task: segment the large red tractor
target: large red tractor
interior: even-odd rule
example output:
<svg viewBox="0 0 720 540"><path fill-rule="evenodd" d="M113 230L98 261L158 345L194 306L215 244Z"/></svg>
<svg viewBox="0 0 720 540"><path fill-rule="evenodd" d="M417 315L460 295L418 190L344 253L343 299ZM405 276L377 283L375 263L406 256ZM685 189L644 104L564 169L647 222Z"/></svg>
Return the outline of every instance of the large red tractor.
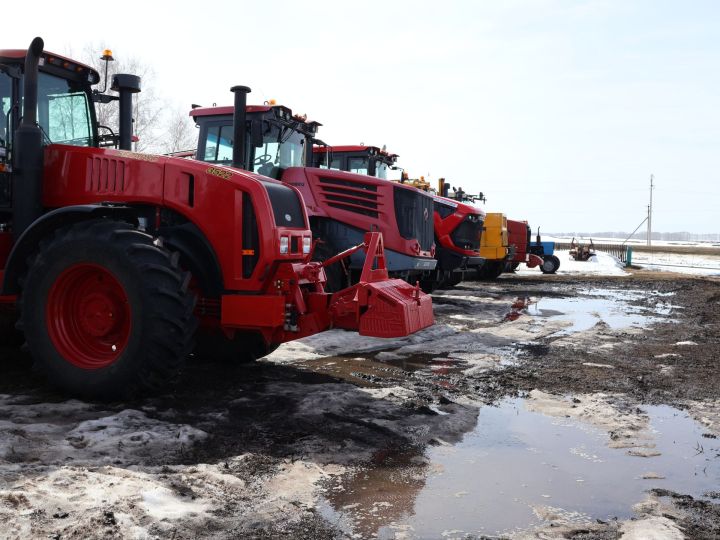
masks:
<svg viewBox="0 0 720 540"><path fill-rule="evenodd" d="M439 287L454 286L462 280L466 270L475 270L482 265L484 261L479 252L485 214L482 210L472 205L438 195L433 195L433 222L436 247L435 256L438 262L435 271L427 273L422 281L423 289L429 292ZM378 147L361 145L347 145L343 146L315 146L313 150L314 163L316 167L344 170L374 176L380 179L387 179L392 175L391 171L399 168L395 166L398 156ZM400 181L424 191L433 193L430 184L421 180L409 180L401 179ZM441 192L445 183L441 181Z"/></svg>
<svg viewBox="0 0 720 540"><path fill-rule="evenodd" d="M393 184L366 175L312 167L312 142L320 124L293 114L289 108L279 105L246 106L245 131L233 135L233 107L194 108L190 113L200 130L195 158L214 164L228 164L232 158L235 141L242 140L243 156L242 166L247 170L275 178L298 189L304 198L314 238L320 240L315 255L317 260L325 260L335 252L360 243L366 231L379 231L383 234L388 272L413 284L435 269L432 210L433 200L427 194L408 186ZM348 269L339 264L328 267L329 290L337 290L358 280L364 259L358 252L349 258ZM235 111L244 107L244 95L236 93Z"/></svg>
<svg viewBox="0 0 720 540"><path fill-rule="evenodd" d="M0 303L19 309L19 324L35 362L52 382L73 394L109 398L155 389L175 374L190 351L198 320L238 355L260 357L278 344L335 327L358 330L367 336L404 336L433 323L430 298L404 281L387 279L381 235L372 232L359 240L357 250L368 252L360 284L333 294L324 292L325 274L322 264L308 262L313 245L303 198L295 187L243 170L242 146L238 147L227 167L190 160L131 152L132 94L140 91L140 79L132 75L115 75L111 84L118 97L91 90L100 79L95 69L44 50L43 40L36 38L28 50L0 50ZM119 132L100 136L94 104L119 99ZM234 118L244 128L244 105ZM119 148L106 148L117 141Z"/></svg>

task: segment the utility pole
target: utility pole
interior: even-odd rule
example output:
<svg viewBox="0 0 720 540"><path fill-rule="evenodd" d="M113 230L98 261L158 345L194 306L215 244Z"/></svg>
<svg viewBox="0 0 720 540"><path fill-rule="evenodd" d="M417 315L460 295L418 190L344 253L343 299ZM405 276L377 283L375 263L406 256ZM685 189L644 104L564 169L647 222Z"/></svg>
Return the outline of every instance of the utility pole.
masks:
<svg viewBox="0 0 720 540"><path fill-rule="evenodd" d="M647 222L648 220L647 231L647 245L650 246L652 245L652 204L654 183L653 182L655 176L651 174L650 181L650 203L648 207L648 217Z"/></svg>

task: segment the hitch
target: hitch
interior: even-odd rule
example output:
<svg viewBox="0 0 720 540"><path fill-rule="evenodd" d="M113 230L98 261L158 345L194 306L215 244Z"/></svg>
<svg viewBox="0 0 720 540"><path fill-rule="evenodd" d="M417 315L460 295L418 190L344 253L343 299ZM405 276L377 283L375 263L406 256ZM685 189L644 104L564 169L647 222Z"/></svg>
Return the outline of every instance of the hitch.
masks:
<svg viewBox="0 0 720 540"><path fill-rule="evenodd" d="M333 327L358 331L362 335L387 338L406 336L434 324L431 297L422 292L418 283L414 286L400 279L390 279L387 270L382 235L378 232L367 232L365 236L364 242L325 261L322 266L327 266L349 256L360 249L365 249L366 256L359 282L355 285L334 294L331 299L329 308Z"/></svg>

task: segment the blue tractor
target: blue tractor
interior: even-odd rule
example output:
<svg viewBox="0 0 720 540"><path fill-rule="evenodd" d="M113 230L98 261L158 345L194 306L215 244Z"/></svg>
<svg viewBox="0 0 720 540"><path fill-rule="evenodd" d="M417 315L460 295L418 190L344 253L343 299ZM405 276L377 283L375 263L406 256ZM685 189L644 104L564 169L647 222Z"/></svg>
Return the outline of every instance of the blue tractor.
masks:
<svg viewBox="0 0 720 540"><path fill-rule="evenodd" d="M548 241L542 242L538 227L538 231L535 242L529 242L527 252L538 256L543 259L543 263L540 267L543 274L554 274L560 266L560 261L558 257L554 255L555 247L555 242Z"/></svg>

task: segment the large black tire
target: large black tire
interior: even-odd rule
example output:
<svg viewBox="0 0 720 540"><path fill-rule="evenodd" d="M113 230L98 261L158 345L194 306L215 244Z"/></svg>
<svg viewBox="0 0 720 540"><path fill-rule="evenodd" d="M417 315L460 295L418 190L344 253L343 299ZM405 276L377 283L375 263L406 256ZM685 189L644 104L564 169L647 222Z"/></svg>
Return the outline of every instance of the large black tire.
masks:
<svg viewBox="0 0 720 540"><path fill-rule="evenodd" d="M350 280L345 270L344 263L350 259L345 259L325 267L325 272L327 280L325 287L326 292L337 292L350 286ZM313 260L322 262L339 253L342 250L336 250L331 244L324 242L318 242L315 249Z"/></svg>
<svg viewBox="0 0 720 540"><path fill-rule="evenodd" d="M260 334L252 333L236 333L234 340L228 339L220 329L202 329L197 332L194 356L198 359L204 361L227 363L250 363L271 353L278 348L280 344L266 345Z"/></svg>
<svg viewBox="0 0 720 540"><path fill-rule="evenodd" d="M505 268L505 261L486 261L482 267L478 268L477 275L479 280L494 280L498 278L503 272Z"/></svg>
<svg viewBox="0 0 720 540"><path fill-rule="evenodd" d="M15 310L8 307L0 306L0 346L5 347L20 347L24 342L24 338L22 333L15 328L18 320L18 314Z"/></svg>
<svg viewBox="0 0 720 540"><path fill-rule="evenodd" d="M559 258L553 255L545 256L542 264L540 267L542 274L553 274L557 271L560 266L560 262Z"/></svg>
<svg viewBox="0 0 720 540"><path fill-rule="evenodd" d="M458 271L449 272L446 278L443 282L443 288L449 289L453 288L459 284L464 278L464 272Z"/></svg>
<svg viewBox="0 0 720 540"><path fill-rule="evenodd" d="M176 377L192 347L197 322L193 314L195 295L188 288L190 276L178 267L178 256L161 247L161 242L123 222L104 220L93 220L62 228L40 243L39 250L29 262L29 270L23 282L20 300L21 325L36 366L52 384L73 395L102 400L124 398L155 391Z"/></svg>

